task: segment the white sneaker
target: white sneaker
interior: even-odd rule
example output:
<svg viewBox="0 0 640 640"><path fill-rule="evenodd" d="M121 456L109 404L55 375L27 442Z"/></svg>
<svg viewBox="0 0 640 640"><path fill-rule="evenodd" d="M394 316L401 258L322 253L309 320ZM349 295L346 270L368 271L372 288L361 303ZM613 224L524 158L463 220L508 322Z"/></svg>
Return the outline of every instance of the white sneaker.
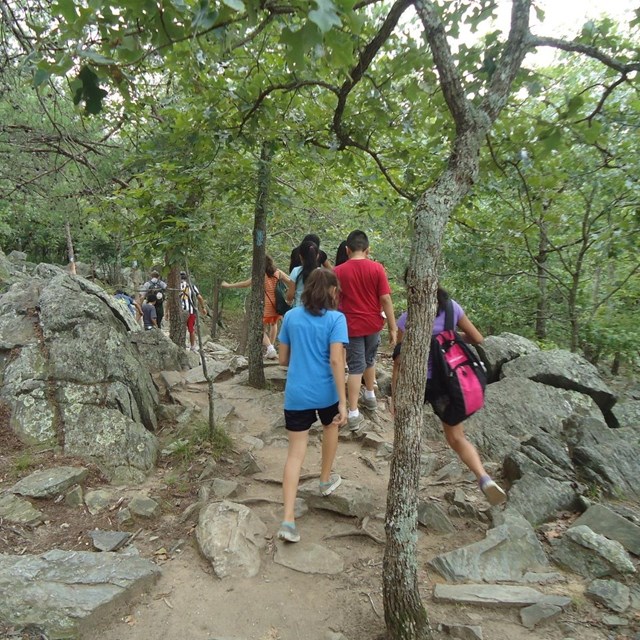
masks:
<svg viewBox="0 0 640 640"><path fill-rule="evenodd" d="M277 359L278 355L276 349L272 346L274 345L270 345L267 349L266 354L266 358L269 359Z"/></svg>

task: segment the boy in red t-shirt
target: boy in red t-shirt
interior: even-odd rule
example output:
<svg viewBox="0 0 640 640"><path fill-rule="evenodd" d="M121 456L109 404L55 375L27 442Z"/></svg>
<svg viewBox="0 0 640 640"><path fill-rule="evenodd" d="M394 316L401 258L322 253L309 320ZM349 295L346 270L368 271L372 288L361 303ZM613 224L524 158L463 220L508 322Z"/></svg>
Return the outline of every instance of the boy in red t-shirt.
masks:
<svg viewBox="0 0 640 640"><path fill-rule="evenodd" d="M374 389L375 375L375 361L380 340L380 333L384 324L383 310L386 316L391 344L395 344L397 331L389 283L383 265L368 259L369 243L366 233L357 229L350 233L347 239L347 252L349 259L334 269L339 280L341 289L339 310L346 315L349 337L349 343L347 347L347 361L349 372L347 385L348 397L348 425L351 430L358 430L364 419L357 408L361 383L364 378L364 406L369 409L375 409L377 405Z"/></svg>

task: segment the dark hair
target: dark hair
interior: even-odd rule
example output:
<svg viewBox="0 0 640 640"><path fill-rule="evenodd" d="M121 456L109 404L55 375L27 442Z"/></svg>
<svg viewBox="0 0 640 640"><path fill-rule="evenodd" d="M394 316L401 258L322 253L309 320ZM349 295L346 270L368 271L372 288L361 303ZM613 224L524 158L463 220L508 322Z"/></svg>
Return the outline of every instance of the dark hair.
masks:
<svg viewBox="0 0 640 640"><path fill-rule="evenodd" d="M301 244L305 242L313 242L319 250L320 244L321 242L319 237L315 234L309 234L304 237L302 242Z"/></svg>
<svg viewBox="0 0 640 640"><path fill-rule="evenodd" d="M353 230L348 236L346 242L348 248L352 251L366 251L369 247L369 243L368 238L365 232L360 230Z"/></svg>
<svg viewBox="0 0 640 640"><path fill-rule="evenodd" d="M447 303L450 297L447 291L440 287L437 287L437 301L438 305L437 312L440 313L445 311Z"/></svg>
<svg viewBox="0 0 640 640"><path fill-rule="evenodd" d="M272 258L268 255L266 255L265 258L265 274L270 277L272 277L275 275L276 269Z"/></svg>
<svg viewBox="0 0 640 640"><path fill-rule="evenodd" d="M160 273L156 270L152 270L150 274L151 277L159 277L160 275Z"/></svg>
<svg viewBox="0 0 640 640"><path fill-rule="evenodd" d="M338 247L336 252L335 263L335 267L347 261L348 260L347 247L347 241L342 241Z"/></svg>
<svg viewBox="0 0 640 640"><path fill-rule="evenodd" d="M311 273L318 268L317 259L318 261L318 247L313 241L304 241L300 247L300 261L302 266L302 270L298 277L302 277L302 281L304 284Z"/></svg>
<svg viewBox="0 0 640 640"><path fill-rule="evenodd" d="M146 300L147 302L152 304L156 302L157 300L157 296L155 292L149 292L146 297Z"/></svg>
<svg viewBox="0 0 640 640"><path fill-rule="evenodd" d="M301 299L304 307L310 314L318 316L323 314L326 309L337 309L337 296L332 295L330 291L330 287L336 287L339 291L339 285L337 277L333 271L325 268L316 268L310 275L305 284Z"/></svg>

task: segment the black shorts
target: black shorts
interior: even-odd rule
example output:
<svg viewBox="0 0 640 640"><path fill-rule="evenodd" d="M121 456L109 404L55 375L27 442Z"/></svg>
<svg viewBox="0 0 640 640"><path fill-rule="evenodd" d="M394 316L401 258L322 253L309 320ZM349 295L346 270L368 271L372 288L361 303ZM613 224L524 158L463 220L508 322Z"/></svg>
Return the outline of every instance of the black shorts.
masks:
<svg viewBox="0 0 640 640"><path fill-rule="evenodd" d="M319 409L297 410L284 410L285 420L285 426L288 431L299 432L308 431L318 418L319 418L324 427L330 425L334 417L339 413L338 408L338 403L328 407Z"/></svg>

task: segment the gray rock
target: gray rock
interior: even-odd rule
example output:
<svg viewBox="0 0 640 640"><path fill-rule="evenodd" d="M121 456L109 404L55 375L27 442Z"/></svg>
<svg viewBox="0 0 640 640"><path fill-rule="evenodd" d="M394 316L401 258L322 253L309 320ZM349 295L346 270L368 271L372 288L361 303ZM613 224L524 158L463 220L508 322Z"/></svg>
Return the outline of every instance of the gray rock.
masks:
<svg viewBox="0 0 640 640"><path fill-rule="evenodd" d="M434 482L456 481L461 479L464 475L466 471L457 458L452 460L439 469L434 475Z"/></svg>
<svg viewBox="0 0 640 640"><path fill-rule="evenodd" d="M125 507L125 508L118 510L116 516L116 520L120 526L125 526L129 525L133 523L133 518L131 513L129 509Z"/></svg>
<svg viewBox="0 0 640 640"><path fill-rule="evenodd" d="M262 473L263 469L262 469L254 455L250 452L245 452L240 461L242 475L253 475L258 473Z"/></svg>
<svg viewBox="0 0 640 640"><path fill-rule="evenodd" d="M95 515L107 508L115 501L115 499L111 491L98 489L98 490L87 491L85 495L85 503L89 512L93 515Z"/></svg>
<svg viewBox="0 0 640 640"><path fill-rule="evenodd" d="M594 504L574 522L573 526L578 526L583 525L588 526L591 530L608 538L619 542L628 551L640 557L640 527L602 505Z"/></svg>
<svg viewBox="0 0 640 640"><path fill-rule="evenodd" d="M343 479L339 488L333 493L326 497L320 495L317 481L309 481L299 486L298 496L305 499L310 508L323 509L347 516L364 517L376 512L374 494L368 487L355 484L351 481Z"/></svg>
<svg viewBox="0 0 640 640"><path fill-rule="evenodd" d="M602 488L607 495L617 498L627 497L631 498L640 496L640 473L638 473L638 461L640 457L640 430L627 428L609 429L603 423L596 420L583 418L567 426L574 431L571 435L572 459L585 481L590 482Z"/></svg>
<svg viewBox="0 0 640 640"><path fill-rule="evenodd" d="M600 408L609 426L619 426L610 410L616 402L616 397L600 376L595 366L579 355L565 350L556 349L547 351L541 351L522 356L504 365L501 374L502 378L515 377L522 377L554 387L562 389L571 390L590 396Z"/></svg>
<svg viewBox="0 0 640 640"><path fill-rule="evenodd" d="M523 477L515 482L509 491L509 506L520 512L531 524L535 526L555 518L558 511L573 510L577 508L577 494L572 483L567 481L559 481L549 477L543 477L533 473L526 473Z"/></svg>
<svg viewBox="0 0 640 640"><path fill-rule="evenodd" d="M176 345L161 331L132 331L128 337L130 343L140 362L151 372L158 372L166 370L184 370L189 366L186 351Z"/></svg>
<svg viewBox="0 0 640 640"><path fill-rule="evenodd" d="M447 515L444 511L438 504L427 501L420 501L418 505L418 522L429 531L434 533L441 534L454 533L456 529Z"/></svg>
<svg viewBox="0 0 640 640"><path fill-rule="evenodd" d="M65 466L36 471L16 483L11 489L13 493L36 498L46 498L53 497L65 492L71 485L82 483L88 474L88 469L81 467L71 467Z"/></svg>
<svg viewBox="0 0 640 640"><path fill-rule="evenodd" d="M153 499L143 494L136 494L128 504L128 508L133 515L144 518L154 518L159 516L161 512L160 504Z"/></svg>
<svg viewBox="0 0 640 640"><path fill-rule="evenodd" d="M520 618L523 625L528 629L532 629L542 623L550 621L558 617L562 612L562 608L553 604L540 602L524 608L520 610Z"/></svg>
<svg viewBox="0 0 640 640"><path fill-rule="evenodd" d="M126 543L129 539L131 534L126 532L93 530L88 534L91 538L94 546L97 550L105 552L116 551Z"/></svg>
<svg viewBox="0 0 640 640"><path fill-rule="evenodd" d="M277 543L274 562L299 572L305 573L334 575L342 572L344 568L344 564L342 558L337 554L331 550L318 544L301 542L297 544Z"/></svg>
<svg viewBox="0 0 640 640"><path fill-rule="evenodd" d="M374 432L366 433L366 434L362 441L362 446L365 448L378 449L382 445L386 443L383 437Z"/></svg>
<svg viewBox="0 0 640 640"><path fill-rule="evenodd" d="M605 615L602 619L602 623L606 626L611 628L624 627L628 626L629 622L627 619L620 616L612 615Z"/></svg>
<svg viewBox="0 0 640 640"><path fill-rule="evenodd" d="M265 445L264 441L258 438L249 435L245 435L242 439L243 442L249 446L250 451L263 449Z"/></svg>
<svg viewBox="0 0 640 640"><path fill-rule="evenodd" d="M530 587L503 585L475 584L454 585L438 584L434 587L433 596L434 602L475 605L486 607L520 607L535 604L545 597L542 593Z"/></svg>
<svg viewBox="0 0 640 640"><path fill-rule="evenodd" d="M595 579L589 584L585 592L585 595L595 601L603 604L613 611L621 613L627 610L631 604L630 591L627 586L619 582L612 580Z"/></svg>
<svg viewBox="0 0 640 640"><path fill-rule="evenodd" d="M438 460L436 455L432 453L422 453L420 457L420 473L421 477L425 477L432 474L437 465Z"/></svg>
<svg viewBox="0 0 640 640"><path fill-rule="evenodd" d="M254 577L260 569L260 551L265 545L266 526L248 507L230 502L224 501L211 504L201 510L196 531L196 536L201 552L212 564L215 574L219 577Z"/></svg>
<svg viewBox="0 0 640 640"><path fill-rule="evenodd" d="M483 634L481 626L463 625L451 625L442 623L440 626L444 632L448 634L451 638L456 638L460 640L483 640Z"/></svg>
<svg viewBox="0 0 640 640"><path fill-rule="evenodd" d="M8 260L14 263L23 263L27 261L27 254L23 252L15 250L12 250L7 256Z"/></svg>
<svg viewBox="0 0 640 640"><path fill-rule="evenodd" d="M211 493L214 498L220 500L237 496L244 492L244 488L237 482L220 478L215 478L210 482Z"/></svg>
<svg viewBox="0 0 640 640"><path fill-rule="evenodd" d="M66 493L65 498L65 504L72 507L79 507L84 505L84 493L82 487L78 485L74 487Z"/></svg>
<svg viewBox="0 0 640 640"><path fill-rule="evenodd" d="M533 530L527 523L504 524L489 530L483 540L438 556L429 561L428 565L449 581L457 582L468 581L485 581L489 582L508 581L516 582L522 581L525 575L531 572L542 572L548 568L548 562L545 553Z"/></svg>
<svg viewBox="0 0 640 640"><path fill-rule="evenodd" d="M155 407L159 399L148 369L130 343L129 336L140 330L130 313L101 288L81 277L67 275L62 270L40 265L30 279L13 287L3 296L0 306L0 330L4 336L16 335L11 341L22 343L20 353L4 366L0 401L6 402L10 410L9 427L26 443L50 445L63 441L65 455L82 457L98 464L109 479L140 481L154 465L157 445L151 431L156 427ZM46 341L46 351L39 348L42 340Z"/></svg>
<svg viewBox="0 0 640 640"><path fill-rule="evenodd" d="M531 341L521 336L509 333L503 333L496 336L488 336L481 345L476 346L479 356L486 366L489 382L494 382L498 380L501 369L504 364L521 356L539 351L539 347Z"/></svg>
<svg viewBox="0 0 640 640"><path fill-rule="evenodd" d="M588 416L603 420L601 411L590 396L573 391L567 391L519 377L503 379L486 387L485 407L465 421L465 432L485 456L491 459L502 459L507 454L520 448L521 443L537 435L544 435L555 441L562 441L564 437L564 426L568 421ZM564 449L564 445L558 445L557 449Z"/></svg>
<svg viewBox="0 0 640 640"><path fill-rule="evenodd" d="M613 407L612 412L621 427L627 427L636 429L640 428L640 400L631 400L624 402L618 403Z"/></svg>
<svg viewBox="0 0 640 640"><path fill-rule="evenodd" d="M553 550L552 557L555 562L587 578L596 578L611 575L635 573L635 568L628 555L620 543L610 540L594 532L585 525L569 528Z"/></svg>
<svg viewBox="0 0 640 640"><path fill-rule="evenodd" d="M53 550L41 555L14 556L0 555L0 592L4 593L0 601L0 620L21 628L30 625L42 628L49 638L68 638L91 629L99 617L113 615L122 602L130 602L151 585L160 575L160 569L149 560L112 553L100 553Z"/></svg>
<svg viewBox="0 0 640 640"><path fill-rule="evenodd" d="M10 493L0 495L0 520L4 520L16 524L35 526L44 521L44 514L40 511L34 508L28 500L22 499Z"/></svg>

